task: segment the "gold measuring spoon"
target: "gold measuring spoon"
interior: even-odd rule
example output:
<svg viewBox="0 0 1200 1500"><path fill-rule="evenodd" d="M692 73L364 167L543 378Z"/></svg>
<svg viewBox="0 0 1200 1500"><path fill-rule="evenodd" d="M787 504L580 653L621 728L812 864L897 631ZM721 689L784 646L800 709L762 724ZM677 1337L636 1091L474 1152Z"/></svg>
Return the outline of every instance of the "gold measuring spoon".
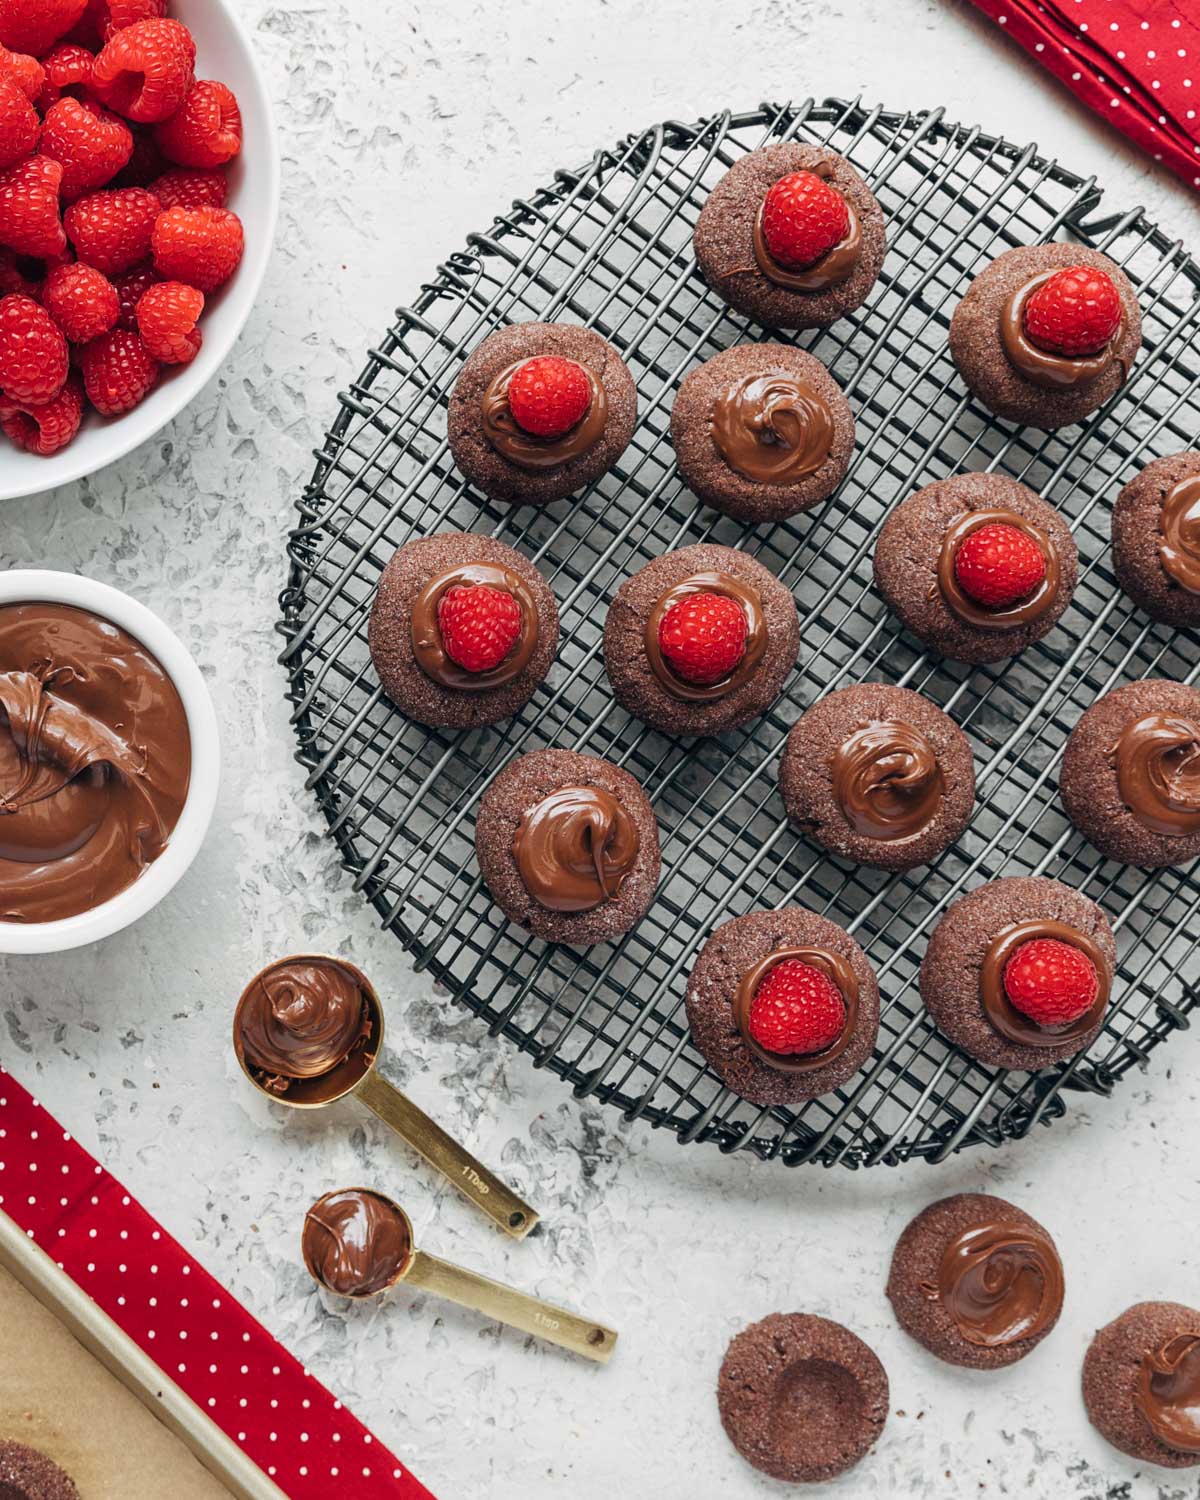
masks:
<svg viewBox="0 0 1200 1500"><path fill-rule="evenodd" d="M347 1188L323 1195L306 1213L302 1237L302 1255L310 1275L333 1293L351 1298L365 1298L387 1290L401 1282L445 1298L602 1364L610 1359L618 1336L613 1330L416 1249L411 1221L399 1204L382 1193L362 1188Z"/></svg>
<svg viewBox="0 0 1200 1500"><path fill-rule="evenodd" d="M233 1042L238 1061L249 1080L268 1097L292 1108L316 1110L348 1096L356 1097L455 1186L460 1193L515 1239L523 1239L538 1221L539 1215L376 1070L385 1023L379 997L363 972L345 960L326 955L302 954L276 960L252 979L239 1000L233 1023Z"/></svg>

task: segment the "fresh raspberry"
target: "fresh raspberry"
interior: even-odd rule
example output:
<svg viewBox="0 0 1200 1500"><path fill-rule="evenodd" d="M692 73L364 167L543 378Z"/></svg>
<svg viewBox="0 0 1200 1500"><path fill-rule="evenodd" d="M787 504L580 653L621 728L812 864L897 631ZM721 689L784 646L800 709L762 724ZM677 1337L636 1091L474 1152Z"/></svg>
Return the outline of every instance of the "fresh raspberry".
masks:
<svg viewBox="0 0 1200 1500"><path fill-rule="evenodd" d="M137 331L138 327L136 309L146 291L160 280L152 265L146 262L114 278L113 283L119 299L119 312L116 326Z"/></svg>
<svg viewBox="0 0 1200 1500"><path fill-rule="evenodd" d="M153 194L143 188L123 188L94 193L82 198L68 209L65 216L66 230L80 260L95 266L109 276L121 273L142 261L149 255L155 223L160 213L160 204Z"/></svg>
<svg viewBox="0 0 1200 1500"><path fill-rule="evenodd" d="M40 57L77 24L86 10L87 0L0 0L0 41L6 48Z"/></svg>
<svg viewBox="0 0 1200 1500"><path fill-rule="evenodd" d="M21 90L31 102L36 102L40 97L45 86L45 73L41 64L33 57L26 54L10 51L6 48L0 47L0 76L10 78Z"/></svg>
<svg viewBox="0 0 1200 1500"><path fill-rule="evenodd" d="M133 331L117 328L82 347L80 362L87 396L98 411L107 416L120 415L138 405L155 385L161 367L147 349L139 334Z"/></svg>
<svg viewBox="0 0 1200 1500"><path fill-rule="evenodd" d="M1083 1015L1096 1002L1100 984L1099 976L1090 958L1075 946L1052 938L1037 938L1021 944L1006 962L1003 973L1003 984L1006 995L1015 1008L1043 1027L1063 1026Z"/></svg>
<svg viewBox="0 0 1200 1500"><path fill-rule="evenodd" d="M188 29L175 20L155 18L139 21L116 32L95 59L92 86L103 103L125 117L145 124L165 120L181 106L192 84L196 47Z"/></svg>
<svg viewBox="0 0 1200 1500"><path fill-rule="evenodd" d="M955 554L954 569L958 583L970 597L987 608L1002 609L1031 594L1043 581L1046 575L1046 560L1041 550L1030 535L1018 527L1004 523L989 523L970 533L960 544Z"/></svg>
<svg viewBox="0 0 1200 1500"><path fill-rule="evenodd" d="M778 179L767 192L762 208L762 231L770 256L782 266L796 268L812 265L846 237L850 227L849 209L845 198L812 171L798 171Z"/></svg>
<svg viewBox="0 0 1200 1500"><path fill-rule="evenodd" d="M813 1054L824 1050L837 1040L845 1027L846 1009L842 994L830 978L819 969L798 959L786 959L771 967L756 988L751 1004L748 1020L749 1033L764 1049L777 1054Z"/></svg>
<svg viewBox="0 0 1200 1500"><path fill-rule="evenodd" d="M40 124L33 106L22 91L11 78L0 76L0 170L5 170L29 156L37 148Z"/></svg>
<svg viewBox="0 0 1200 1500"><path fill-rule="evenodd" d="M101 34L104 41L108 40L117 32L139 21L164 17L167 12L167 0L107 0L107 17L103 24Z"/></svg>
<svg viewBox="0 0 1200 1500"><path fill-rule="evenodd" d="M120 308L117 289L98 269L82 263L73 263L55 269L46 277L42 290L42 304L71 343L82 344L98 337L115 326Z"/></svg>
<svg viewBox="0 0 1200 1500"><path fill-rule="evenodd" d="M467 672L477 673L490 671L505 660L518 638L522 625L521 608L514 596L505 591L481 584L469 587L454 586L447 590L438 603L438 625L444 648L452 660Z"/></svg>
<svg viewBox="0 0 1200 1500"><path fill-rule="evenodd" d="M62 388L68 375L69 361L67 341L44 308L30 298L20 295L9 295L0 300L0 387L11 402L41 405L51 400Z"/></svg>
<svg viewBox="0 0 1200 1500"><path fill-rule="evenodd" d="M42 456L49 456L66 446L75 436L81 423L84 400L83 388L78 376L72 373L58 395L42 405L21 404L0 400L0 427L17 447Z"/></svg>
<svg viewBox="0 0 1200 1500"><path fill-rule="evenodd" d="M1024 329L1030 339L1042 349L1070 357L1091 355L1099 352L1117 331L1122 318L1122 306L1116 285L1105 271L1091 266L1075 266L1057 272L1030 294L1025 303L1023 317Z"/></svg>
<svg viewBox="0 0 1200 1500"><path fill-rule="evenodd" d="M178 364L189 363L199 351L202 343L202 334L196 325L203 311L205 300L203 293L182 283L169 281L159 283L147 289L137 306L136 314L138 327L146 347L154 357L163 363Z"/></svg>
<svg viewBox="0 0 1200 1500"><path fill-rule="evenodd" d="M243 228L237 215L229 210L205 207L190 209L176 207L161 213L154 226L152 242L154 266L162 278L181 281L208 294L224 283L233 274L241 260L244 248Z"/></svg>
<svg viewBox="0 0 1200 1500"><path fill-rule="evenodd" d="M179 110L154 130L162 154L171 162L190 167L216 167L238 155L242 142L242 121L236 98L232 91L221 82L202 80L195 83Z"/></svg>
<svg viewBox="0 0 1200 1500"><path fill-rule="evenodd" d="M670 668L685 681L703 685L716 683L733 671L744 655L748 630L745 614L736 601L726 595L700 592L685 596L667 610L659 625L659 647Z"/></svg>
<svg viewBox="0 0 1200 1500"><path fill-rule="evenodd" d="M59 194L63 170L61 164L46 156L33 155L0 175L0 243L21 255L38 256L58 256L66 249L66 238L60 216Z"/></svg>
<svg viewBox="0 0 1200 1500"><path fill-rule="evenodd" d="M524 431L537 436L552 438L566 433L582 419L590 405L591 388L586 372L576 361L551 355L531 358L520 365L510 378L508 389L508 402L512 418Z"/></svg>
<svg viewBox="0 0 1200 1500"><path fill-rule="evenodd" d="M209 207L223 208L228 198L229 188L228 178L221 169L192 169L177 167L163 173L148 185L159 199L164 210L178 206L186 208Z"/></svg>
<svg viewBox="0 0 1200 1500"><path fill-rule="evenodd" d="M133 150L129 161L113 181L112 187L152 187L153 181L164 173L168 165L159 148L151 127L133 126Z"/></svg>
<svg viewBox="0 0 1200 1500"><path fill-rule="evenodd" d="M40 151L63 164L62 195L64 201L70 201L109 182L128 161L133 149L133 137L128 127L119 117L95 104L68 97L60 100L49 109L43 123Z"/></svg>
<svg viewBox="0 0 1200 1500"><path fill-rule="evenodd" d="M92 53L78 44L66 42L53 49L42 61L45 81L37 102L43 113L65 96L83 99L87 96L90 89L94 59Z"/></svg>

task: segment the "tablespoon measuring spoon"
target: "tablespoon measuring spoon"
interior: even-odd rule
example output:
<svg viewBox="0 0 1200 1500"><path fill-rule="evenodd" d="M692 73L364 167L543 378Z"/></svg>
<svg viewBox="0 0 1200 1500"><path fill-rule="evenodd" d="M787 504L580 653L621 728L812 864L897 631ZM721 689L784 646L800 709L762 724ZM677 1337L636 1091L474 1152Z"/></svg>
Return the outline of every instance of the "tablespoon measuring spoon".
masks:
<svg viewBox="0 0 1200 1500"><path fill-rule="evenodd" d="M597 1362L606 1364L615 1349L618 1334L609 1328L453 1264L447 1263L416 1248L411 1221L401 1206L385 1194L366 1188L346 1188L323 1195L306 1213L302 1237L302 1253L306 1267L315 1280L334 1294L362 1300L401 1284L433 1293Z"/></svg>
<svg viewBox="0 0 1200 1500"><path fill-rule="evenodd" d="M357 1098L456 1187L459 1192L513 1238L523 1239L537 1222L540 1215L378 1072L376 1065L384 1034L383 1009L377 993L361 970L342 959L320 954L300 954L277 960L254 976L240 998L233 1021L233 1047L243 1071L256 1088L275 1101L296 1109L320 1109L348 1096Z"/></svg>

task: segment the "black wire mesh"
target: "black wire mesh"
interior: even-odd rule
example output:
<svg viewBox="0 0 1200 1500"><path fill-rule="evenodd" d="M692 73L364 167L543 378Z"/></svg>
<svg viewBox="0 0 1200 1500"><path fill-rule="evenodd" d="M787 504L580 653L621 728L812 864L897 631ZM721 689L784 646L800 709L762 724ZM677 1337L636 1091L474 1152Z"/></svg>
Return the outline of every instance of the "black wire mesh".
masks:
<svg viewBox="0 0 1200 1500"><path fill-rule="evenodd" d="M679 1135L786 1161L871 1165L1001 1142L1063 1114L1068 1090L1105 1094L1196 1006L1200 887L1195 868L1152 877L1103 860L1068 826L1056 802L1056 768L1068 731L1094 697L1130 677L1197 678L1197 636L1150 625L1116 589L1108 558L1109 508L1118 486L1154 456L1196 445L1200 422L1200 269L1137 212L1104 216L1097 188L1037 154L940 118L812 101L646 130L533 195L450 258L372 352L320 450L288 547L290 570L280 621L299 756L346 864L389 928L457 999L576 1089ZM847 480L825 506L788 524L748 530L701 507L676 478L667 430L673 394L687 370L733 342L776 337L724 309L695 272L690 233L708 190L745 150L788 137L826 142L853 160L883 204L892 248L867 306L827 331L795 338L830 367L856 409L859 442ZM1088 1054L1039 1075L993 1073L950 1047L929 1024L914 983L928 931L956 895L993 876L1022 873L1057 876L1101 903L1115 924L1121 956L1112 1013ZM690 1042L682 1000L689 965L712 928L730 915L794 902L823 911L855 933L874 963L885 999L877 1054L845 1088L796 1110L750 1107L718 1083ZM1057 631L1010 664L976 670L936 659L900 630L870 586L872 543L892 504L913 488L964 468L1003 470L1050 498L1070 521L1082 553L1079 591ZM368 659L365 625L380 570L399 544L443 528L486 530L517 545L540 566L557 593L564 631L557 664L525 712L508 725L460 735L413 726L382 695ZM688 745L644 728L611 701L599 650L607 602L623 578L660 552L708 538L749 550L793 589L802 619L801 661L772 712L738 732ZM480 882L473 853L474 808L487 781L516 753L551 744L603 754L631 770L654 801L663 833L664 880L649 916L621 942L582 951L544 944L507 925ZM823 857L786 825L776 786L777 760L790 723L821 693L866 678L924 691L963 725L975 753L980 797L969 831L933 867L893 876ZM998 424L967 398L945 350L949 315L969 280L1005 247L1071 237L1113 255L1139 287L1146 345L1127 388L1087 426L1049 435ZM542 511L492 504L465 485L445 447L446 400L465 355L495 326L533 318L586 322L618 346L636 378L642 407L636 436L619 467L579 497Z"/></svg>

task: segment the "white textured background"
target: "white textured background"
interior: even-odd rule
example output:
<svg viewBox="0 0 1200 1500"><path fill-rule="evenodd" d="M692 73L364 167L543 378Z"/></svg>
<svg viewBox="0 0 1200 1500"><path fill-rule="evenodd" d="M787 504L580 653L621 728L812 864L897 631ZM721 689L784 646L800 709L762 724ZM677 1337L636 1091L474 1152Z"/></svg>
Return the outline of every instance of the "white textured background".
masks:
<svg viewBox="0 0 1200 1500"><path fill-rule="evenodd" d="M0 534L2 565L75 569L129 590L163 615L193 649L214 691L225 739L224 796L206 849L172 897L134 930L83 953L3 964L0 1049L12 1070L446 1500L610 1494L685 1500L782 1494L743 1465L719 1429L713 1382L728 1337L768 1310L809 1309L847 1321L877 1348L891 1376L894 1414L876 1453L832 1490L844 1496L1196 1497L1195 1478L1141 1474L1087 1427L1077 1390L1080 1359L1093 1328L1142 1295L1199 1303L1196 1040L1180 1035L1110 1101L1079 1101L1066 1121L1004 1152L970 1154L944 1166L822 1174L687 1148L576 1102L413 974L344 878L292 761L273 626L293 497L311 470L310 451L370 341L443 255L517 196L636 126L814 92L926 108L1041 146L1106 187L1109 207L1144 203L1168 230L1200 246L1196 200L1093 120L960 0L502 0L415 4L391 0L242 0L276 103L285 167L280 243L262 300L223 376L161 437L89 483L5 506ZM286 1120L248 1093L226 1044L231 1007L243 983L266 959L310 944L347 953L372 974L391 1008L385 1071L512 1176L544 1213L550 1233L521 1247L504 1243L359 1112ZM891 1242L912 1213L938 1195L980 1186L1010 1195L1052 1227L1066 1258L1069 1298L1059 1331L1023 1365L986 1377L941 1367L895 1328L882 1292ZM600 1371L449 1308L400 1296L376 1309L323 1306L300 1268L297 1243L303 1209L321 1190L360 1179L402 1191L426 1247L609 1319L623 1332L615 1363Z"/></svg>

